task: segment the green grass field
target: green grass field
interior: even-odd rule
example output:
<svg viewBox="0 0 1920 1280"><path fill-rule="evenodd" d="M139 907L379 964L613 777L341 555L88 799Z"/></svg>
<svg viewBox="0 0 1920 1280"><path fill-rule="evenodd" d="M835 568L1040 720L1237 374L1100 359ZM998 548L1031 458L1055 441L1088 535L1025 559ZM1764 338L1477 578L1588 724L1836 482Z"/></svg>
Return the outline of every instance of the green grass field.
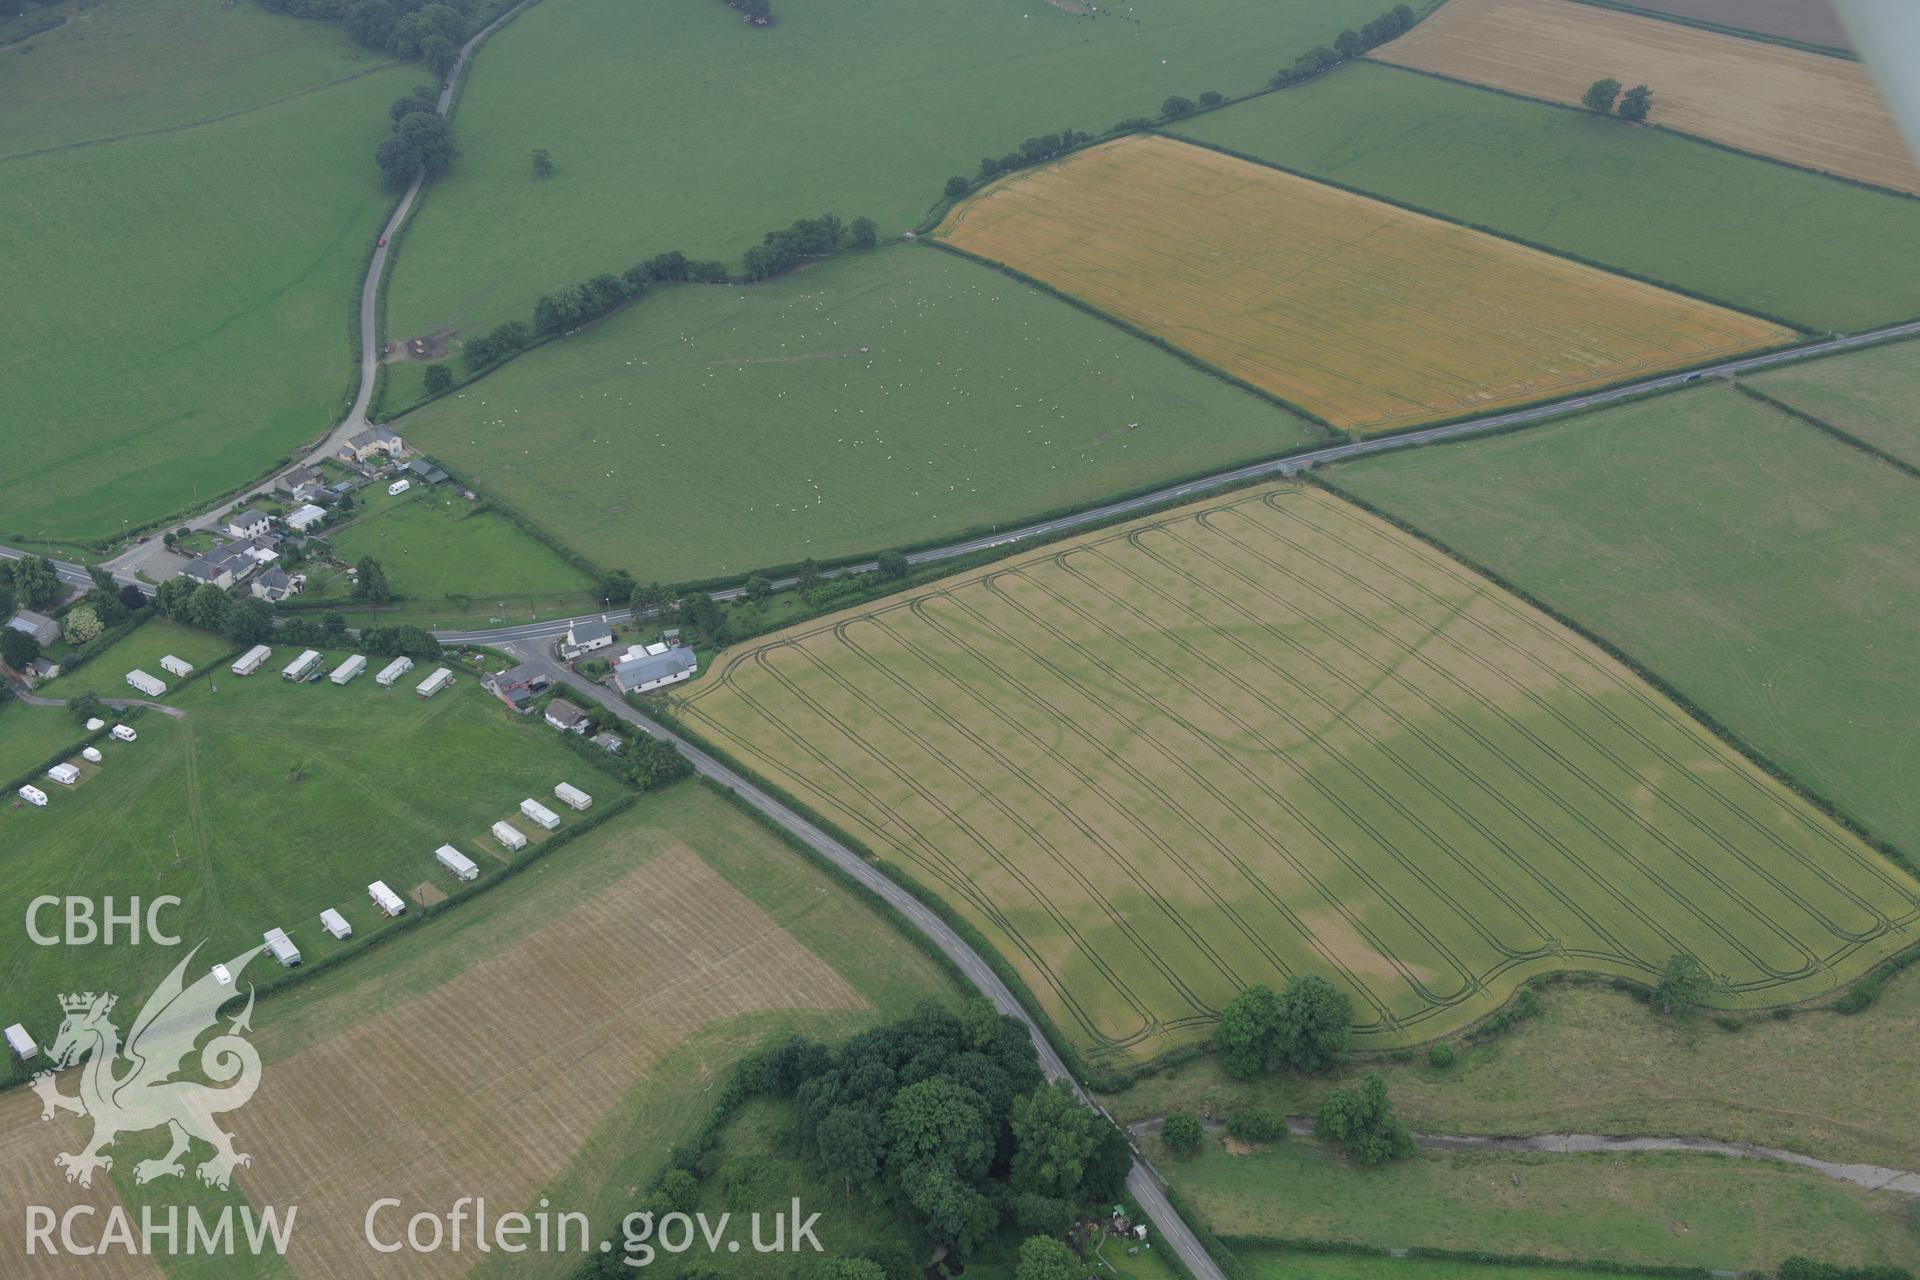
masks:
<svg viewBox="0 0 1920 1280"><path fill-rule="evenodd" d="M1128 1124L1176 1109L1206 1109L1219 1116L1246 1105L1274 1106L1294 1115L1311 1115L1326 1090L1374 1069L1386 1073L1397 1110L1417 1130L1436 1133L1504 1135L1543 1132L1702 1136L1779 1147L1825 1159L1873 1163L1892 1168L1920 1169L1920 1102L1903 1083L1908 1066L1902 1050L1920 1013L1920 975L1889 982L1874 1005L1859 1016L1805 1009L1784 1020L1761 1014L1732 1031L1705 1017L1674 1023L1627 995L1598 985L1550 984L1539 992L1542 1013L1484 1041L1452 1041L1458 1056L1451 1068L1433 1068L1419 1049L1405 1063L1378 1056L1356 1059L1341 1077L1309 1077L1281 1072L1245 1082L1226 1077L1211 1054L1168 1069L1104 1099L1117 1119Z"/></svg>
<svg viewBox="0 0 1920 1280"><path fill-rule="evenodd" d="M439 612L470 613L474 608L504 616L536 603L543 611L564 613L593 609L592 581L557 553L521 530L503 515L468 502L452 484L430 489L419 486L398 497L391 497L377 484L362 491L363 506L352 522L327 537L337 557L351 565L368 556L380 562L406 613L424 616ZM352 584L344 575L312 570L302 601L348 599Z"/></svg>
<svg viewBox="0 0 1920 1280"><path fill-rule="evenodd" d="M573 0L535 6L492 39L474 66L457 113L462 155L450 176L433 190L408 229L388 297L388 330L400 339L449 325L472 333L529 313L537 295L669 249L733 260L767 230L827 211L874 218L889 239L921 221L950 174L974 175L982 155L1003 155L1027 137L1063 129L1102 130L1124 117L1154 114L1167 95L1252 91L1299 53L1388 8L1381 0L1326 0L1314 5L1277 5L1258 0L1146 0L1094 17L1077 17L1040 0L987 0L974 4L909 8L874 0L824 0L782 8L772 29L751 29L723 4L684 5L662 0ZM549 150L558 171L547 181L534 178L528 157L535 147Z"/></svg>
<svg viewBox="0 0 1920 1280"><path fill-rule="evenodd" d="M450 894L457 884L432 858L440 843L454 843L481 865L481 883L506 864L487 834L492 821L512 815L523 797L549 798L556 782L570 780L610 803L619 786L559 744L550 729L510 714L468 675L430 701L417 698L411 688L432 667L424 664L386 696L368 673L345 687L288 684L277 673L299 650L280 647L260 674L242 680L223 668L169 696L182 718L150 713L135 720L138 742L101 744L106 760L72 789L50 785L47 808L0 808L0 912L18 921L32 898L44 894L180 896L170 925L191 944L206 939L210 953L232 955L272 926L285 927L310 960L359 944L387 927L367 897L366 883L380 877L404 896L423 883ZM0 976L31 1026L46 1019L39 1005L55 987L130 990L152 982L173 960L164 947L33 947L17 929L0 950ZM329 905L339 909L357 929L353 941L338 944L318 930L316 914Z"/></svg>
<svg viewBox="0 0 1920 1280"><path fill-rule="evenodd" d="M0 533L100 540L253 479L295 445L320 436L334 421L350 383L349 315L362 263L388 206L370 155L387 128L386 105L421 79L419 70L394 68L193 128L0 160L0 254L9 264L8 305L0 316L0 383L10 388L9 412L0 437L10 463L0 475Z"/></svg>
<svg viewBox="0 0 1920 1280"><path fill-rule="evenodd" d="M1707 386L1487 440L1407 452L1336 468L1332 480L1519 585L1629 653L1788 772L1903 849L1920 852L1920 747L1911 730L1920 712L1920 653L1910 641L1920 625L1920 486L1900 471L1730 389Z"/></svg>
<svg viewBox="0 0 1920 1280"><path fill-rule="evenodd" d="M130 670L141 669L170 686L162 701L177 701L185 690L179 678L165 671L160 664L161 657L173 654L198 669L230 652L233 648L221 636L155 616L92 658L89 662L61 675L34 692L48 698L67 698L88 690L106 698L140 698L144 696L126 684L125 677Z"/></svg>
<svg viewBox="0 0 1920 1280"><path fill-rule="evenodd" d="M1755 376L1747 381L1754 388L1910 464L1920 466L1920 422L1916 421L1914 406L1920 403L1920 344L1909 340L1829 359L1811 361Z"/></svg>
<svg viewBox="0 0 1920 1280"><path fill-rule="evenodd" d="M545 347L404 419L406 437L597 563L629 568L639 580L686 580L951 536L1163 479L1294 448L1316 437L1312 426L995 271L932 249L904 247L834 259L756 288L691 286L663 292L571 339Z"/></svg>
<svg viewBox="0 0 1920 1280"><path fill-rule="evenodd" d="M1417 1246L1539 1255L1548 1258L1769 1271L1788 1255L1801 1254L1848 1264L1889 1263L1911 1266L1920 1258L1920 1241L1906 1221L1910 1199L1890 1192L1867 1193L1808 1170L1754 1161L1679 1154L1604 1155L1426 1153L1380 1169L1361 1169L1311 1140L1294 1139L1233 1156L1211 1135L1194 1158L1173 1157L1152 1137L1142 1144L1155 1163L1214 1232L1228 1238L1261 1236L1337 1240L1393 1249ZM1355 1273L1370 1280L1400 1276L1381 1259L1378 1270ZM1508 1268L1517 1278L1533 1272Z"/></svg>
<svg viewBox="0 0 1920 1280"><path fill-rule="evenodd" d="M83 727L72 720L64 709L35 707L10 699L0 703L0 780L11 779L28 770L37 768L56 753L88 737ZM0 805L12 804L12 795L0 795Z"/></svg>
<svg viewBox="0 0 1920 1280"><path fill-rule="evenodd" d="M1307 84L1195 118L1172 132L1693 291L1735 307L1782 317L1812 330L1865 328L1920 316L1920 202L1860 188L1658 131L1635 128L1378 64L1360 62Z"/></svg>
<svg viewBox="0 0 1920 1280"><path fill-rule="evenodd" d="M68 18L60 28L31 37L29 50L16 45L0 48L0 159L19 152L129 134L155 132L259 107L388 64L389 58L353 43L336 24L288 19L251 2L205 3L200 0L63 0L35 9Z"/></svg>
<svg viewBox="0 0 1920 1280"><path fill-rule="evenodd" d="M1387 1047L1445 1035L1501 1003L1528 974L1586 968L1645 978L1679 950L1693 951L1725 985L1714 999L1737 1006L1772 1005L1824 994L1915 937L1920 887L1739 756L1595 648L1417 541L1316 489L1272 488L1121 526L724 651L675 710L688 724L941 893L1001 950L1075 1046L1096 1060L1146 1058L1209 1033L1216 1009L1246 984L1309 970L1330 974L1353 995L1359 1045Z"/></svg>

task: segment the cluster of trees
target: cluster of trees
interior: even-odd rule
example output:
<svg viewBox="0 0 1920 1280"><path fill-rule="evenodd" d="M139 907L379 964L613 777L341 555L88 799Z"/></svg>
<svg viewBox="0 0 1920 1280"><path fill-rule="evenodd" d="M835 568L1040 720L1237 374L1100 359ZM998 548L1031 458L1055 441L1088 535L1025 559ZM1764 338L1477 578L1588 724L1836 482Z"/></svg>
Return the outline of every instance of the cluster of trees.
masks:
<svg viewBox="0 0 1920 1280"><path fill-rule="evenodd" d="M1197 110L1211 110L1224 104L1225 98L1223 94L1217 91L1208 91L1201 94L1197 102L1182 95L1172 95L1164 100L1161 109L1161 118L1168 121L1180 119L1191 115Z"/></svg>
<svg viewBox="0 0 1920 1280"><path fill-rule="evenodd" d="M472 0L259 0L269 10L305 18L339 22L352 39L366 47L381 50L398 59L423 61L441 76L452 68L471 21Z"/></svg>
<svg viewBox="0 0 1920 1280"><path fill-rule="evenodd" d="M44 612L57 604L62 591L53 561L45 557L27 557L19 560L0 559L0 615L10 616L16 609L25 608Z"/></svg>
<svg viewBox="0 0 1920 1280"><path fill-rule="evenodd" d="M549 292L536 303L533 324L518 320L505 322L487 334L466 340L463 359L471 372L477 372L526 348L539 335L560 333L603 315L614 307L643 293L650 284L681 282L719 283L729 278L724 262L691 260L678 250L662 253L634 265L617 277L605 272L584 283ZM445 384L451 386L450 370Z"/></svg>
<svg viewBox="0 0 1920 1280"><path fill-rule="evenodd" d="M183 576L162 583L156 590L153 606L163 615L188 625L219 634L236 646L258 644L272 632L274 611L266 601L251 597L238 600L213 583L197 584Z"/></svg>
<svg viewBox="0 0 1920 1280"><path fill-rule="evenodd" d="M421 87L393 102L390 107L391 133L375 147L375 161L387 185L394 190L403 190L421 169L431 178L445 171L456 153L451 123L436 110L437 94L431 88Z"/></svg>
<svg viewBox="0 0 1920 1280"><path fill-rule="evenodd" d="M393 593L383 567L378 560L371 557L364 557L355 564L355 582L351 593L354 600L372 604L385 604L393 598Z"/></svg>
<svg viewBox="0 0 1920 1280"><path fill-rule="evenodd" d="M760 281L779 274L807 258L826 256L847 245L857 249L870 249L877 243L878 225L868 217L855 217L849 225L829 212L814 219L798 219L787 227L765 233L762 244L749 248L743 260L743 277L749 281Z"/></svg>
<svg viewBox="0 0 1920 1280"><path fill-rule="evenodd" d="M1643 122L1650 112L1652 95L1650 87L1644 84L1638 85L1622 94L1620 81L1612 78L1602 78L1592 83L1582 96L1582 105L1589 111L1602 115L1616 113L1620 118L1633 123Z"/></svg>
<svg viewBox="0 0 1920 1280"><path fill-rule="evenodd" d="M1403 34L1414 25L1415 15L1408 4L1399 4L1362 26L1359 30L1347 29L1339 33L1332 46L1318 46L1299 56L1291 67L1278 72L1270 83L1280 86L1298 82L1352 59Z"/></svg>
<svg viewBox="0 0 1920 1280"><path fill-rule="evenodd" d="M1284 1067L1310 1072L1324 1071L1335 1064L1351 1043L1352 1008L1350 999L1323 977L1312 973L1292 976L1278 995L1264 984L1252 984L1224 1007L1212 1040L1224 1071L1243 1080Z"/></svg>
<svg viewBox="0 0 1920 1280"><path fill-rule="evenodd" d="M998 157L983 157L979 166L979 177L983 180L1039 162L1068 151L1089 141L1093 135L1069 128L1058 132L1027 138L1017 150ZM968 179L957 175L946 182L946 193L951 197L963 196L970 185Z"/></svg>
<svg viewBox="0 0 1920 1280"><path fill-rule="evenodd" d="M1332 1090L1323 1100L1315 1118L1314 1134L1317 1139L1341 1146L1355 1161L1363 1165L1378 1165L1413 1155L1416 1146L1406 1125L1391 1112L1384 1076L1372 1071L1356 1086Z"/></svg>
<svg viewBox="0 0 1920 1280"><path fill-rule="evenodd" d="M973 999L958 1015L929 1002L904 1019L860 1034L836 1052L799 1038L756 1060L762 1091L795 1098L798 1135L825 1174L848 1190L867 1186L923 1226L929 1235L964 1256L1008 1221L1028 1235L1059 1236L1069 1229L1081 1207L1118 1196L1132 1162L1127 1140L1112 1124L1082 1104L1063 1082L1045 1083L1031 1039L1018 1021L1000 1016L985 999Z"/></svg>

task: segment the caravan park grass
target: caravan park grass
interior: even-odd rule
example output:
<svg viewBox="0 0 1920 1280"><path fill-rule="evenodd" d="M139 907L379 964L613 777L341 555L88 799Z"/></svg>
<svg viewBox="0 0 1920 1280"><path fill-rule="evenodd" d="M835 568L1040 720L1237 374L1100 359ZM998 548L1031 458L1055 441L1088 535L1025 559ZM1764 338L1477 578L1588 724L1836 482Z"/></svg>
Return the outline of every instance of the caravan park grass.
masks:
<svg viewBox="0 0 1920 1280"><path fill-rule="evenodd" d="M1714 999L1737 1006L1780 1004L1827 992L1914 939L1920 888L1584 641L1408 536L1317 490L1267 489L1116 528L724 652L676 711L688 724L944 896L1002 951L1072 1043L1095 1060L1144 1059L1207 1034L1218 1007L1248 983L1323 971L1354 996L1358 1045L1377 1049L1446 1035L1504 1001L1527 975L1570 968L1648 977L1677 950L1692 951L1725 984Z"/></svg>
<svg viewBox="0 0 1920 1280"><path fill-rule="evenodd" d="M1860 329L1920 317L1920 202L1799 171L1660 130L1644 129L1364 60L1283 92L1270 94L1173 126L1177 134L1700 294L1737 308L1780 317L1815 331Z"/></svg>
<svg viewBox="0 0 1920 1280"><path fill-rule="evenodd" d="M537 1196L590 1214L599 1241L638 1203L637 1191L707 1114L712 1087L744 1052L796 1031L833 1041L954 989L944 975L889 923L713 793L689 784L650 797L519 875L339 967L260 1003L252 1022L265 1065L260 1093L229 1122L254 1161L235 1184L254 1204L300 1204L291 1262L296 1273L362 1274L381 1261L361 1240L362 1216L376 1195L400 1196L412 1210L465 1195L486 1196L491 1211L533 1210ZM0 1099L9 1140L0 1169L0 1188L20 1193L61 1184L50 1155L71 1148L78 1125L35 1125L39 1102L19 1089ZM157 1135L127 1136L111 1180L129 1203L173 1201L178 1185L133 1186L132 1162ZM550 1253L477 1273L568 1277L581 1265L579 1255ZM411 1257L407 1275L464 1274L483 1259L447 1253Z"/></svg>
<svg viewBox="0 0 1920 1280"><path fill-rule="evenodd" d="M1911 731L1920 714L1920 538L1920 484L1896 468L1726 387L1692 389L1509 435L1358 462L1334 469L1331 480L1522 587L1632 656L1779 766L1910 856L1920 849L1920 745Z"/></svg>
<svg viewBox="0 0 1920 1280"><path fill-rule="evenodd" d="M530 606L545 612L567 613L594 609L591 580L560 555L516 526L508 517L462 498L456 483L430 488L419 485L395 498L377 484L361 490L362 506L349 524L326 535L336 557L351 565L368 556L380 561L397 596L396 611L430 622L441 614L517 616ZM349 604L352 582L342 573L309 570L309 586L300 599L304 603L333 600Z"/></svg>
<svg viewBox="0 0 1920 1280"><path fill-rule="evenodd" d="M1211 1134L1197 1155L1186 1159L1169 1154L1156 1136L1144 1140L1146 1152L1203 1222L1235 1248L1241 1237L1278 1236L1342 1241L1382 1248L1440 1248L1565 1259L1770 1273L1787 1256L1799 1254L1846 1265L1885 1264L1912 1266L1920 1257L1920 1245L1906 1221L1912 1200L1896 1193L1862 1191L1813 1171L1757 1161L1674 1153L1616 1155L1424 1153L1382 1168L1362 1169L1315 1141L1299 1139L1264 1145L1248 1155L1233 1155ZM1383 1263L1367 1279L1392 1280ZM1531 1269L1506 1268L1508 1275L1531 1276Z"/></svg>
<svg viewBox="0 0 1920 1280"><path fill-rule="evenodd" d="M11 779L50 760L53 755L88 736L82 726L74 722L63 708L36 707L11 699L0 702L0 781ZM12 804L12 795L0 793L0 804Z"/></svg>
<svg viewBox="0 0 1920 1280"><path fill-rule="evenodd" d="M388 294L388 331L402 339L450 325L471 335L529 313L539 294L671 249L732 263L766 231L826 211L874 218L886 240L923 220L950 174L974 175L983 155L1002 156L1029 137L1070 127L1095 133L1127 117L1152 115L1168 95L1252 91L1305 50L1389 7L1381 0L1322 0L1306 6L1257 0L1183 0L1177 5L1132 5L1083 17L1039 0L908 6L879 0L791 4L769 29L750 28L725 4L648 0L570 0L533 6L490 40L463 90L459 109L460 161L413 216ZM534 148L549 150L557 170L550 179L535 179L528 158Z"/></svg>
<svg viewBox="0 0 1920 1280"><path fill-rule="evenodd" d="M1752 387L1916 467L1920 467L1920 415L1916 415L1916 405L1920 405L1920 343L1901 342L1829 359L1805 362L1748 379Z"/></svg>
<svg viewBox="0 0 1920 1280"><path fill-rule="evenodd" d="M1655 91L1648 122L1802 166L1901 191L1920 192L1920 174L1862 63L1568 0L1451 0L1427 20L1371 57L1546 100L1576 105L1591 82L1612 75L1626 85L1646 83Z"/></svg>
<svg viewBox="0 0 1920 1280"><path fill-rule="evenodd" d="M194 127L0 159L0 258L8 262L7 303L0 313L0 384L8 388L8 411L0 432L0 533L35 538L105 539L253 479L297 444L320 436L337 416L351 374L348 323L361 265L389 204L369 157L388 127L386 106L420 79L419 70L395 67Z"/></svg>
<svg viewBox="0 0 1920 1280"><path fill-rule="evenodd" d="M167 699L184 713L179 719L152 712L132 720L136 743L102 742L105 760L71 789L48 783L49 806L0 809L0 913L17 923L39 895L179 896L168 927L221 959L257 943L266 928L284 927L310 962L358 944L388 928L367 897L366 884L382 878L404 897L423 882L451 895L461 888L432 858L440 843L453 843L480 864L482 885L505 865L486 831L528 795L550 801L554 784L569 779L606 802L619 795L617 783L562 746L544 725L512 715L468 674L430 701L417 698L412 688L432 667L423 663L387 697L368 672L348 685L286 683L277 673L299 650L280 646L260 674L240 679L223 667ZM177 959L165 946L47 947L33 945L19 928L0 941L0 985L8 992L5 1022L21 1020L45 1042L57 1019L51 993L58 989L145 990ZM356 929L351 942L337 943L318 929L318 911L336 906Z"/></svg>
<svg viewBox="0 0 1920 1280"><path fill-rule="evenodd" d="M151 618L82 665L62 674L34 692L47 698L69 698L89 690L105 698L145 698L125 682L127 672L140 668L169 686L160 701L177 702L185 691L181 679L163 670L159 659L173 654L198 669L230 653L233 648L221 636L160 617ZM76 737L83 732L76 727Z"/></svg>
<svg viewBox="0 0 1920 1280"><path fill-rule="evenodd" d="M663 291L563 342L548 345L402 420L407 439L597 563L628 568L640 580L682 581L937 539L1243 460L1283 453L1322 436L1309 424L998 272L931 249L903 247L831 259L759 286L684 287Z"/></svg>
<svg viewBox="0 0 1920 1280"><path fill-rule="evenodd" d="M938 229L942 240L1029 274L1342 428L1370 432L1498 409L1787 341L1793 335L1776 325L1302 178L1161 136L1133 136L1003 180L954 208Z"/></svg>

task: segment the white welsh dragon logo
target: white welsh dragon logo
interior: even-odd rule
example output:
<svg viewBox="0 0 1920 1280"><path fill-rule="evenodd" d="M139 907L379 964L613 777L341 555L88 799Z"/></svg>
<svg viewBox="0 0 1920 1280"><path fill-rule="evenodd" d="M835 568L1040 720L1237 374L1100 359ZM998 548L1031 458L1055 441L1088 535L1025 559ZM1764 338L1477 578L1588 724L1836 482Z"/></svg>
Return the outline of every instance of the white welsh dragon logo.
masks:
<svg viewBox="0 0 1920 1280"><path fill-rule="evenodd" d="M223 984L210 973L188 986L182 980L197 946L160 985L134 1021L123 1047L110 1017L116 997L88 992L60 997L66 1016L50 1052L55 1068L35 1075L32 1083L43 1104L43 1121L64 1110L94 1119L92 1138L80 1152L55 1156L68 1181L90 1186L94 1170L110 1170L114 1161L103 1152L118 1136L167 1127L172 1145L163 1157L141 1161L134 1169L137 1184L185 1173L181 1160L195 1138L210 1145L215 1153L195 1170L203 1184L227 1189L234 1168L251 1163L215 1121L216 1115L244 1106L257 1089L261 1073L259 1054L241 1034L249 1030L254 992L226 1032L217 1034L198 1049L200 1073L223 1088L175 1076L185 1068L204 1032L217 1027L220 1007L238 996L237 979L247 963L262 950L257 946L226 965L235 985ZM76 1096L58 1092L54 1071L71 1067L85 1058Z"/></svg>

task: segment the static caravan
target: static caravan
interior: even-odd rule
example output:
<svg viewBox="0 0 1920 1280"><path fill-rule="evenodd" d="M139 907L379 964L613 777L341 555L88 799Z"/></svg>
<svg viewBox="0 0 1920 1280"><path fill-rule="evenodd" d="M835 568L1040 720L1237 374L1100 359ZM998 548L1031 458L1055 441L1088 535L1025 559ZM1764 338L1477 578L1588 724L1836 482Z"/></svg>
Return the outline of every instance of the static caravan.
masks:
<svg viewBox="0 0 1920 1280"><path fill-rule="evenodd" d="M397 917L405 911L405 902L387 886L385 882L377 880L368 885L369 896L383 914L389 917Z"/></svg>
<svg viewBox="0 0 1920 1280"><path fill-rule="evenodd" d="M329 908L320 912L320 921L324 930L337 939L343 940L351 936L352 930L351 926L337 910Z"/></svg>
<svg viewBox="0 0 1920 1280"><path fill-rule="evenodd" d="M60 763L47 770L46 776L56 782L66 786L73 786L78 782L79 772L75 766L69 763Z"/></svg>
<svg viewBox="0 0 1920 1280"><path fill-rule="evenodd" d="M402 656L396 658L376 675L376 683L383 687L391 687L401 677L413 669L414 664L411 658Z"/></svg>
<svg viewBox="0 0 1920 1280"><path fill-rule="evenodd" d="M284 931L277 927L264 932L263 939L269 951L282 966L292 968L301 962L300 952Z"/></svg>
<svg viewBox="0 0 1920 1280"><path fill-rule="evenodd" d="M522 833L505 821L497 821L492 826L492 833L497 840L510 851L519 851L527 845L527 837Z"/></svg>
<svg viewBox="0 0 1920 1280"><path fill-rule="evenodd" d="M317 668L321 660L321 654L317 651L309 649L304 651L283 670L283 679L297 682L303 680Z"/></svg>
<svg viewBox="0 0 1920 1280"><path fill-rule="evenodd" d="M128 672L125 677L126 683L147 697L154 698L162 696L167 690L167 686L161 681L140 669L135 669Z"/></svg>
<svg viewBox="0 0 1920 1280"><path fill-rule="evenodd" d="M97 748L89 746L82 749L82 755L88 762L97 764L103 762L103 755Z"/></svg>
<svg viewBox="0 0 1920 1280"><path fill-rule="evenodd" d="M527 798L520 803L520 810L523 815L546 830L554 830L559 824L559 819L556 814L532 798Z"/></svg>
<svg viewBox="0 0 1920 1280"><path fill-rule="evenodd" d="M423 698L430 698L453 682L453 675L448 668L438 667L416 687L417 695Z"/></svg>
<svg viewBox="0 0 1920 1280"><path fill-rule="evenodd" d="M592 799L590 795L563 781L554 788L555 796L576 811L584 811L592 805Z"/></svg>
<svg viewBox="0 0 1920 1280"><path fill-rule="evenodd" d="M257 672L271 656L272 651L269 646L262 644L253 647L232 664L232 671L239 676L248 676Z"/></svg>
<svg viewBox="0 0 1920 1280"><path fill-rule="evenodd" d="M344 686L364 671L367 665L367 659L361 655L353 655L343 662L331 675L331 682L337 686Z"/></svg>
<svg viewBox="0 0 1920 1280"><path fill-rule="evenodd" d="M165 671L177 677L183 678L191 675L194 669L192 665L177 656L169 654L162 657L160 664Z"/></svg>
<svg viewBox="0 0 1920 1280"><path fill-rule="evenodd" d="M138 736L135 730L123 724L115 724L111 731L111 736L117 740L128 743L136 741Z"/></svg>
<svg viewBox="0 0 1920 1280"><path fill-rule="evenodd" d="M470 881L477 878L478 868L473 862L451 845L442 845L436 851L436 860L461 881Z"/></svg>
<svg viewBox="0 0 1920 1280"><path fill-rule="evenodd" d="M26 1061L38 1055L39 1048L21 1024L15 1023L5 1028L3 1035L8 1049L18 1061Z"/></svg>
<svg viewBox="0 0 1920 1280"><path fill-rule="evenodd" d="M19 787L17 795L29 804L38 807L43 807L48 804L47 794L30 784Z"/></svg>

